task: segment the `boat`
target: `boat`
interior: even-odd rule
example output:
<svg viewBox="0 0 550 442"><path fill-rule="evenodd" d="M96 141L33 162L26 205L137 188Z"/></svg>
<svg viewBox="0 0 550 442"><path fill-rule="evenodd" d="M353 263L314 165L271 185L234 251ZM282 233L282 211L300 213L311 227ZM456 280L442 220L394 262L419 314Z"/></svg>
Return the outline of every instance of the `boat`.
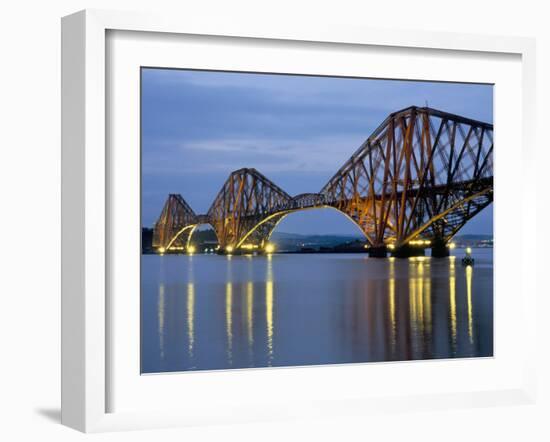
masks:
<svg viewBox="0 0 550 442"><path fill-rule="evenodd" d="M470 247L467 247L466 250L466 257L465 255L462 259L462 265L467 266L473 266L475 262L475 260L476 259L472 258L471 253L472 251Z"/></svg>

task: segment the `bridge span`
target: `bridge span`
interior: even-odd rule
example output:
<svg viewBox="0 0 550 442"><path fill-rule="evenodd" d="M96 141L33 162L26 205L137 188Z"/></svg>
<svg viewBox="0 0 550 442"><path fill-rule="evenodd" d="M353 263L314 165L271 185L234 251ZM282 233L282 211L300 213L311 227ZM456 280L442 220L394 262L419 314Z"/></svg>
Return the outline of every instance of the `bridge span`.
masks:
<svg viewBox="0 0 550 442"><path fill-rule="evenodd" d="M254 168L242 168L231 173L206 214L196 214L180 194L170 194L154 227L153 247L161 252L172 250L189 250L194 229L201 224L210 224L216 233L221 252L235 253L241 250L264 250L275 227L287 215L296 211L330 207L339 211L349 218L364 234L371 256L386 256L388 250L397 256L407 256L416 244L432 247L432 256L448 256L448 242L472 218L493 201L493 125L426 107L413 106L389 115L345 163L318 193L307 193L291 196Z"/></svg>

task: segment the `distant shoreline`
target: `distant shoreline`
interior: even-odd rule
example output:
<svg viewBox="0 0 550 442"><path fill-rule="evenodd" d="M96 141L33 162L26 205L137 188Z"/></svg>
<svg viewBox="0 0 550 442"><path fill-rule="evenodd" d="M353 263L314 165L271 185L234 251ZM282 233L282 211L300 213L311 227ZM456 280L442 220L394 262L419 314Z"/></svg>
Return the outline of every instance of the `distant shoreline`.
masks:
<svg viewBox="0 0 550 442"><path fill-rule="evenodd" d="M275 251L269 255L296 254L302 254L306 255L317 254L363 254L368 255L368 249L363 250L315 250L307 251L295 250L297 251L287 250ZM168 252L161 255L152 251L142 252L142 255L154 255L158 256L169 255L188 255L187 253L181 252ZM462 250L468 247L475 249L493 249L493 246L466 246L460 247L456 246L455 250ZM264 254L242 253L236 253L229 256L261 256ZM199 252L192 255L212 255L225 257L229 255L219 254L212 252L207 253ZM423 255L426 257L432 257L429 255Z"/></svg>

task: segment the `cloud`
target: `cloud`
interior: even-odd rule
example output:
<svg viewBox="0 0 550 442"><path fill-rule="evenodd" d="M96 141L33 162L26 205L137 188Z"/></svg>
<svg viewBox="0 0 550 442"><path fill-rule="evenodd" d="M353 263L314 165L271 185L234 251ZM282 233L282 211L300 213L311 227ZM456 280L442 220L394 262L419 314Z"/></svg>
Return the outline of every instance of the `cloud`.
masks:
<svg viewBox="0 0 550 442"><path fill-rule="evenodd" d="M292 139L247 138L229 139L211 139L184 143L154 152L148 151L143 154L143 173L149 175L179 175L183 174L202 175L207 170L211 173L218 173L223 178L233 171L245 167L255 168L266 175L276 172L324 173L328 178L340 168L364 141L362 133L343 137L325 137L302 140Z"/></svg>

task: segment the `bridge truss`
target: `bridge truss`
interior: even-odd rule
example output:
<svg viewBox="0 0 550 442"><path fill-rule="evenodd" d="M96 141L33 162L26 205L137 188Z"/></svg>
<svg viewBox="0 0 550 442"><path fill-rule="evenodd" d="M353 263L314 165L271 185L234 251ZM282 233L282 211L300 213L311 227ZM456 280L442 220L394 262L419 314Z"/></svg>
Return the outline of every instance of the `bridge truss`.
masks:
<svg viewBox="0 0 550 442"><path fill-rule="evenodd" d="M180 195L170 195L155 226L153 247L165 249L186 248L197 224L210 223L215 230L221 249L229 252L241 248L248 249L263 248L276 225L289 213L312 208L331 207L343 213L360 228L371 248L398 249L418 240L444 246L470 219L493 201L493 125L428 108L411 107L390 115L359 148L318 193L301 194L293 197L256 170L245 168L232 172L212 204L206 215L196 215Z"/></svg>
<svg viewBox="0 0 550 442"><path fill-rule="evenodd" d="M153 234L153 247L161 252L169 250L178 250L187 251L193 231L199 225L199 220L197 216L180 194L170 194L164 206L160 216L154 227Z"/></svg>
<svg viewBox="0 0 550 442"><path fill-rule="evenodd" d="M243 168L232 173L218 194L208 211L207 216L216 233L221 248L239 248L245 241L252 246L263 247L269 236L276 225L288 211L288 206L292 197L271 181L254 169Z"/></svg>
<svg viewBox="0 0 550 442"><path fill-rule="evenodd" d="M447 242L463 225L491 202L493 198L493 125L426 108L411 107L389 116L329 181L321 191L334 206L352 218L361 228L371 245L378 247L390 244L399 247L420 236L429 240Z"/></svg>

